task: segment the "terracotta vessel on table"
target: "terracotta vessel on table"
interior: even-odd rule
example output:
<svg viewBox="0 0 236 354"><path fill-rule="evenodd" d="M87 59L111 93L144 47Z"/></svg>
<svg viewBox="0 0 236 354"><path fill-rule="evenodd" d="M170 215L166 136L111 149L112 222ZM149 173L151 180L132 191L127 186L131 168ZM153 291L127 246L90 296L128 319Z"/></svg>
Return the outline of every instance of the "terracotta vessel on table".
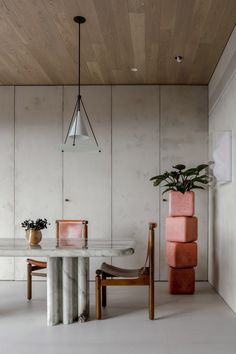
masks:
<svg viewBox="0 0 236 354"><path fill-rule="evenodd" d="M26 238L27 242L31 245L38 245L40 242L42 238L42 234L40 230L30 229L26 231Z"/></svg>

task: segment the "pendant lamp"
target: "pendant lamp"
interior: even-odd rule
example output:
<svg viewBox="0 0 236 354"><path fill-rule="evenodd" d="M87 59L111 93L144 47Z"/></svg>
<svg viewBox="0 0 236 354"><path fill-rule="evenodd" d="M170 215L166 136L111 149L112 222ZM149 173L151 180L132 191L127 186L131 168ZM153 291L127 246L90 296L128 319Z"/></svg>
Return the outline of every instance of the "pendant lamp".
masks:
<svg viewBox="0 0 236 354"><path fill-rule="evenodd" d="M81 93L80 76L80 65L81 67L80 58L80 47L81 43L80 32L80 26L87 20L81 16L77 16L73 19L78 25L78 91L76 103L74 109L69 126L64 143L62 146L62 151L73 151L84 152L88 151L95 152L100 152L100 149L86 110L82 97Z"/></svg>

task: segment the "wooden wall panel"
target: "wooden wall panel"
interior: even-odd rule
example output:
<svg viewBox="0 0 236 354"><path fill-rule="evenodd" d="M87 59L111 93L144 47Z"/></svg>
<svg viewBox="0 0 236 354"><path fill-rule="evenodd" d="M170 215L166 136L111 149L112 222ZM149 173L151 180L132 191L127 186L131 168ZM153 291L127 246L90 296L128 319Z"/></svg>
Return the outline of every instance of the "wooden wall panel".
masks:
<svg viewBox="0 0 236 354"><path fill-rule="evenodd" d="M14 238L14 87L0 87L0 144L1 159L0 168L1 183L0 184L0 238ZM4 258L0 258L0 280L10 280L14 279L14 259L9 257Z"/></svg>
<svg viewBox="0 0 236 354"><path fill-rule="evenodd" d="M25 232L21 227L21 223L24 219L31 218L47 218L51 224L47 230L43 230L43 237L55 237L55 220L62 217L62 158L59 146L62 140L62 87L45 87L17 87L15 101L15 161L15 237L25 237ZM15 263L15 279L24 279L26 267L24 259L16 258Z"/></svg>

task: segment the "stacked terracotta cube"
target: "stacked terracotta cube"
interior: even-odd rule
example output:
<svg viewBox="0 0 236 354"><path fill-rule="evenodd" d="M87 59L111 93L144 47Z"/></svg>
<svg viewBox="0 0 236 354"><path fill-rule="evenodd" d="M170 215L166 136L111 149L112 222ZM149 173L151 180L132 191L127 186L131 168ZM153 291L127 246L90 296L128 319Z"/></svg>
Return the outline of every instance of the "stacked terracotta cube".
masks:
<svg viewBox="0 0 236 354"><path fill-rule="evenodd" d="M169 207L169 215L166 219L166 237L167 245L166 243L167 262L169 266L169 290L171 294L192 294L195 290L195 271L194 269L197 265L197 245L196 241L198 236L198 221L194 214L194 192L186 192L183 194L179 192L172 191L170 192Z"/></svg>

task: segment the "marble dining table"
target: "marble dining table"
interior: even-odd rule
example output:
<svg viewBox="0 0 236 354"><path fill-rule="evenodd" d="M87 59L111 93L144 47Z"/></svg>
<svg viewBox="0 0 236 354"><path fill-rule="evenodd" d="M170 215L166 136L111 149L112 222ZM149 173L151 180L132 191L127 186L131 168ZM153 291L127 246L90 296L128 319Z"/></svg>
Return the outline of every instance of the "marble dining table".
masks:
<svg viewBox="0 0 236 354"><path fill-rule="evenodd" d="M47 257L47 323L49 327L60 323L69 324L76 321L83 322L89 320L89 263L91 257L112 257L133 255L135 248L135 244L133 240L126 240L88 239L89 240L61 238L59 241L54 238L44 238L40 244L35 246L31 246L23 239L14 239L0 238L0 257Z"/></svg>

